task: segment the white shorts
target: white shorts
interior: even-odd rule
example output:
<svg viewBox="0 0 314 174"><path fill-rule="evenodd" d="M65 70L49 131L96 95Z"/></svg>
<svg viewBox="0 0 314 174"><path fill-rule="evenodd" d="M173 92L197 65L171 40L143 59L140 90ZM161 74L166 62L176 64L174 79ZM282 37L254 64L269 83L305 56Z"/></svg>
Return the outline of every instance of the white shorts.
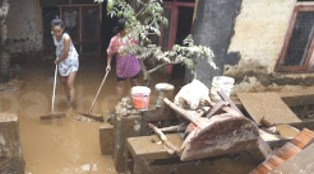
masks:
<svg viewBox="0 0 314 174"><path fill-rule="evenodd" d="M79 61L78 57L75 57L71 58L69 57L63 61L59 63L58 67L60 76L67 77L65 76L69 76L70 73L78 71L79 67Z"/></svg>

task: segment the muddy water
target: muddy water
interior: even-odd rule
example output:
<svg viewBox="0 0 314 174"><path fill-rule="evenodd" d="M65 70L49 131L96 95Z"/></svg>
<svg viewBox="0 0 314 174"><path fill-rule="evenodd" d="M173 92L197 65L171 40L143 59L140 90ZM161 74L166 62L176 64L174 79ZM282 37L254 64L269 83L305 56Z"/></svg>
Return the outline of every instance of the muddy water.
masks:
<svg viewBox="0 0 314 174"><path fill-rule="evenodd" d="M71 117L76 113L67 111L67 118L49 122L40 122L38 118L39 116L50 112L51 94L54 66L47 63L36 64L38 65L23 64L23 78L26 84L22 91L15 93L4 92L0 93L0 112L8 112L19 113L20 121L20 132L23 148L24 158L26 162L26 170L28 174L69 174L73 173L114 174L115 172L111 157L105 156L101 156L98 137L98 131L99 123L89 123L76 121ZM93 97L103 76L103 65L95 63L91 64L86 64L82 66L76 81L77 93L77 111L87 111ZM112 72L104 87L98 102L95 108L95 113L100 113L104 114L113 109L116 101L115 88L116 82L114 72ZM57 90L57 96L56 111L66 111L66 106L64 94L60 83Z"/></svg>

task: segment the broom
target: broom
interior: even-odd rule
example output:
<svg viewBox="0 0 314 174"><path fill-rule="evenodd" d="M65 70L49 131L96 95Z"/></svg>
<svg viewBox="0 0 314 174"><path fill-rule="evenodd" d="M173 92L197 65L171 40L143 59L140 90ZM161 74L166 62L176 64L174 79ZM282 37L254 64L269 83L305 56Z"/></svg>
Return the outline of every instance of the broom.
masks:
<svg viewBox="0 0 314 174"><path fill-rule="evenodd" d="M50 114L40 116L40 118L42 121L47 120L61 118L66 117L66 113L64 112L55 112L55 103L56 93L57 77L58 66L56 65L55 69L54 78L53 89L52 98L51 113L48 113Z"/></svg>
<svg viewBox="0 0 314 174"><path fill-rule="evenodd" d="M92 103L90 107L88 112L86 113L78 113L79 116L81 116L93 119L98 121L103 122L104 120L103 116L100 114L94 114L93 111L95 105L98 97L105 82L109 73L109 71L106 71L106 73L100 85L95 97L94 98Z"/></svg>

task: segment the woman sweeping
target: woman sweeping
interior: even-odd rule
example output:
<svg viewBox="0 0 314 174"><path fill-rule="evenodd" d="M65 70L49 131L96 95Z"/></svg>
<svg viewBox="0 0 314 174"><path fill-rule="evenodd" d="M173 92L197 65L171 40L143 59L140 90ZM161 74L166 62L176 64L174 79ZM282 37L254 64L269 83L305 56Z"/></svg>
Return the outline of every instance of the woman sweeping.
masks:
<svg viewBox="0 0 314 174"><path fill-rule="evenodd" d="M140 73L141 69L141 67L138 58L134 55L125 52L125 48L128 46L132 45L137 44L137 41L131 38L126 34L128 34L128 30L125 26L127 21L123 18L118 21L118 24L114 31L117 34L111 39L110 44L107 50L107 66L106 70L109 71L111 70L111 64L113 56L117 57L116 58L116 74L118 83L117 87L117 91L118 99L119 101L123 96L125 86L125 82L126 80L130 80L130 81L133 86L137 86L138 85L138 81L137 79Z"/></svg>
<svg viewBox="0 0 314 174"><path fill-rule="evenodd" d="M67 99L68 106L70 110L74 108L75 91L74 84L77 73L79 67L79 63L78 54L69 35L70 34L68 34L64 32L65 28L64 22L60 19L59 20L58 18L51 21L53 40L56 47L56 55L55 64L58 65L59 74L64 87L65 92Z"/></svg>

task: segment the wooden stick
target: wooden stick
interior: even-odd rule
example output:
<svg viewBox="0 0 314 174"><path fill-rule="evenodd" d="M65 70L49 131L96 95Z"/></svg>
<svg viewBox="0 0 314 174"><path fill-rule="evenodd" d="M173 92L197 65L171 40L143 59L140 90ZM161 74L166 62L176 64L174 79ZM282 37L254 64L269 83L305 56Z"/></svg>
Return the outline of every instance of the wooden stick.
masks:
<svg viewBox="0 0 314 174"><path fill-rule="evenodd" d="M163 132L175 132L184 131L186 128L186 126L182 126L180 123L180 125L172 126L161 128L159 129Z"/></svg>
<svg viewBox="0 0 314 174"><path fill-rule="evenodd" d="M107 78L110 71L106 71L106 72L101 83L95 96L89 110L89 113L92 113L97 100L100 93L103 87L104 83L105 83Z"/></svg>
<svg viewBox="0 0 314 174"><path fill-rule="evenodd" d="M164 98L164 102L171 108L178 113L188 120L192 122L199 127L202 128L206 127L206 124L198 117L194 117L196 116L192 115L185 110L176 105L169 100L170 99Z"/></svg>
<svg viewBox="0 0 314 174"><path fill-rule="evenodd" d="M164 146L169 154L172 155L175 153L178 153L177 147L170 142L167 138L165 134L158 128L157 127L150 123L148 123L148 127L152 129L160 138L162 142L163 142L165 146Z"/></svg>
<svg viewBox="0 0 314 174"><path fill-rule="evenodd" d="M234 105L236 104L232 104L235 106L233 107L229 107L232 105L228 102L230 102L234 103L229 99L228 101L227 97L228 98L225 94L224 96L225 100L221 102L224 102L225 104L225 106L220 109L223 111L229 113L235 116L243 116L242 112L239 112L239 109ZM212 107L214 107L211 109L215 109L214 108L218 103L209 102L208 104ZM206 117L208 118L207 115Z"/></svg>
<svg viewBox="0 0 314 174"><path fill-rule="evenodd" d="M212 117L212 116L218 112L220 110L228 105L226 102L222 101L219 102L215 104L214 105L211 109L210 112L205 116L208 118Z"/></svg>
<svg viewBox="0 0 314 174"><path fill-rule="evenodd" d="M228 97L222 90L217 92L218 94L224 101L229 103L231 107L241 114L243 115L239 108L236 106L230 98L231 97Z"/></svg>

